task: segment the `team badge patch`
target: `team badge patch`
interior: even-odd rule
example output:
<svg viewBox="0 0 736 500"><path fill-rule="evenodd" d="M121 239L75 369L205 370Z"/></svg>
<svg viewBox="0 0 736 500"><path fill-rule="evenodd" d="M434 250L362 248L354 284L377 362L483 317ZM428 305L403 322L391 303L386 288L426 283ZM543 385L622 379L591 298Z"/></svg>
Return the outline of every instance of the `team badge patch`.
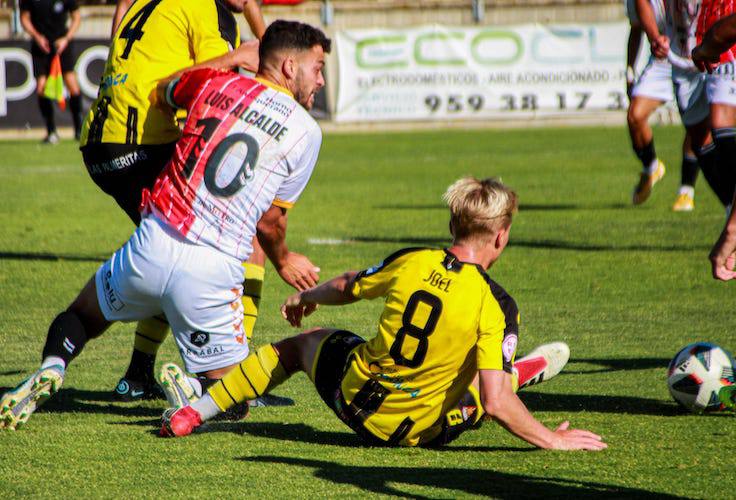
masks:
<svg viewBox="0 0 736 500"><path fill-rule="evenodd" d="M510 334L505 336L502 345L502 350L504 358L506 362L510 362L516 350L518 339L517 334Z"/></svg>
<svg viewBox="0 0 736 500"><path fill-rule="evenodd" d="M194 331L190 336L190 340L192 344L198 347L202 347L209 342L209 333L198 331Z"/></svg>

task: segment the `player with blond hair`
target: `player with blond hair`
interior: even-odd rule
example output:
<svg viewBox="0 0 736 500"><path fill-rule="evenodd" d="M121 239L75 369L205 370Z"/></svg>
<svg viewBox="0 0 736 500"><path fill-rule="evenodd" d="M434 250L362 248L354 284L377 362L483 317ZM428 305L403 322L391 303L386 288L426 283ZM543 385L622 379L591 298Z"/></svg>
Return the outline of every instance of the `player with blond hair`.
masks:
<svg viewBox="0 0 736 500"><path fill-rule="evenodd" d="M318 328L260 348L210 388L207 394L189 406L164 412L161 435L182 437L231 406L266 393L300 370L307 373L324 401L339 418L370 445L431 446L445 444L479 421L483 411L517 436L541 448L601 450L607 446L600 437L586 430L568 429L567 421L553 431L538 422L516 395L516 386L556 375L570 356L565 343L546 345L536 355L514 362L518 337L518 310L514 299L484 272L498 259L508 243L511 224L518 205L516 193L496 179L479 180L468 176L452 184L444 195L450 209L450 229L454 241L448 249L408 248L395 253L376 266L360 272L349 271L317 287L291 295L282 306L282 315L293 326L300 326L302 318L314 312L318 305L342 305L362 299L385 298L385 306L379 322L377 335L367 342L350 331Z"/></svg>

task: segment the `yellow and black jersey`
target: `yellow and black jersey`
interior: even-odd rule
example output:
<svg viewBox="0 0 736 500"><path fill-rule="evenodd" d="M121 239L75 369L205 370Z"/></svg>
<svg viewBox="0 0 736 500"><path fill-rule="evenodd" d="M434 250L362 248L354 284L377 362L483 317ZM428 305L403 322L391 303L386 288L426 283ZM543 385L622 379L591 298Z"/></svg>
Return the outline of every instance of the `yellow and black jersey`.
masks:
<svg viewBox="0 0 736 500"><path fill-rule="evenodd" d="M385 306L380 319L377 336L355 348L351 354L341 386L346 403L354 408L368 430L381 439L411 446L428 442L439 434L446 412L456 405L479 369L500 370L511 372L518 339L518 310L514 300L477 265L461 262L448 250L428 249L406 249L392 255L379 265L359 273L352 286L352 294L356 297L369 299L385 297Z"/></svg>
<svg viewBox="0 0 736 500"><path fill-rule="evenodd" d="M222 55L240 44L240 36L236 20L228 8L219 0L137 0L124 16L113 39L97 97L85 119L80 146L95 143L133 144L162 144L174 142L179 138L180 132L172 110L152 105L153 93L159 81L185 68Z"/></svg>

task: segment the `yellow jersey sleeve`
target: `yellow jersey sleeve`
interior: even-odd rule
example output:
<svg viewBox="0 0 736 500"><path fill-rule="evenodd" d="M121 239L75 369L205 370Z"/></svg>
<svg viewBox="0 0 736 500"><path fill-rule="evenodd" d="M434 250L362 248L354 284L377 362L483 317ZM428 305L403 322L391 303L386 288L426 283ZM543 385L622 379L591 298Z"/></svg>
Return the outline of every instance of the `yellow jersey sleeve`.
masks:
<svg viewBox="0 0 736 500"><path fill-rule="evenodd" d="M518 343L519 319L518 308L513 298L501 287L489 279L489 291L481 307L477 346L477 369L496 370L501 370L511 373Z"/></svg>
<svg viewBox="0 0 736 500"><path fill-rule="evenodd" d="M197 0L191 3L191 7L184 11L187 21L188 32L193 58L196 64L218 57L240 46L240 34L236 20L227 8L218 1L205 1Z"/></svg>
<svg viewBox="0 0 736 500"><path fill-rule="evenodd" d="M359 272L354 281L351 290L354 297L365 299L373 299L385 295L390 287L395 274L401 268L414 251L424 250L419 248L407 248L394 253L377 265Z"/></svg>

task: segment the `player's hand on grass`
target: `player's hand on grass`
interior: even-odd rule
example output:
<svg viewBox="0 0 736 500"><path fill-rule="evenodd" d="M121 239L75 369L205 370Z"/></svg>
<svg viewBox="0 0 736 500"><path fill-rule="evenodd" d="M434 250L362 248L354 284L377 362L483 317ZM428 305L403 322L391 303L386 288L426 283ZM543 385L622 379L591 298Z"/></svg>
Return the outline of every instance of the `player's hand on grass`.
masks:
<svg viewBox="0 0 736 500"><path fill-rule="evenodd" d="M69 41L66 37L61 37L54 42L55 49L57 54L60 54L68 47Z"/></svg>
<svg viewBox="0 0 736 500"><path fill-rule="evenodd" d="M712 73L715 65L719 61L720 55L708 50L705 46L701 44L695 47L692 52L692 59L694 63L699 70L705 72Z"/></svg>
<svg viewBox="0 0 736 500"><path fill-rule="evenodd" d="M49 42L47 38L41 35L38 35L35 39L36 44L47 54L51 52L51 47Z"/></svg>
<svg viewBox="0 0 736 500"><path fill-rule="evenodd" d="M666 36L661 34L654 39L650 41L651 49L652 53L656 58L667 59L670 48L669 38Z"/></svg>
<svg viewBox="0 0 736 500"><path fill-rule="evenodd" d="M286 256L281 266L276 269L283 280L288 284L300 291L311 288L317 285L319 281L319 274L320 268L316 266L304 255L294 252L289 252Z"/></svg>
<svg viewBox="0 0 736 500"><path fill-rule="evenodd" d="M303 294L300 292L289 297L281 307L281 314L293 327L300 327L302 318L311 315L317 308L317 303L305 301Z"/></svg>
<svg viewBox="0 0 736 500"><path fill-rule="evenodd" d="M715 245L711 251L709 257L711 263L713 278L724 281L728 281L736 278L736 272L733 271L736 264L736 234L725 228Z"/></svg>
<svg viewBox="0 0 736 500"><path fill-rule="evenodd" d="M569 421L565 421L556 428L555 432L556 438L552 445L552 449L563 450L581 450L598 451L607 448L607 444L602 441L602 437L589 431L581 429L569 429Z"/></svg>

